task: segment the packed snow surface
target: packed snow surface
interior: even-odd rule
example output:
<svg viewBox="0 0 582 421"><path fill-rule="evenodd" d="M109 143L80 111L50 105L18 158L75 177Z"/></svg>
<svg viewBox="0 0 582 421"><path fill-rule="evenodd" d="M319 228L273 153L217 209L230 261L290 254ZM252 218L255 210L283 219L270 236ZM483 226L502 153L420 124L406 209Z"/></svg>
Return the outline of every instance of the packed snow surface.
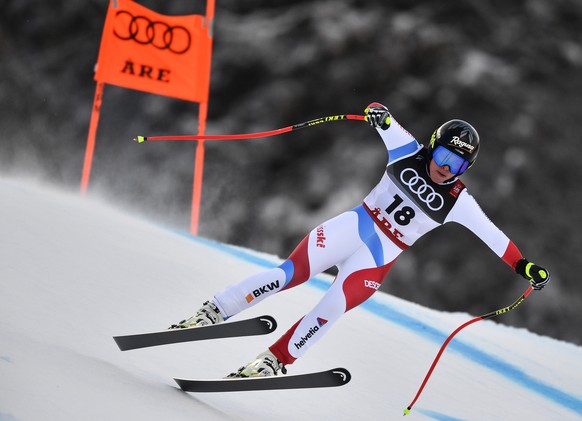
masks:
<svg viewBox="0 0 582 421"><path fill-rule="evenodd" d="M329 276L319 276L298 287L272 297L233 319L270 313L278 320L279 329L272 335L179 344L121 352L111 337L118 335L159 330L190 315L205 300L230 283L280 262L276 257L209 241L164 227L97 200L28 181L0 178L0 257L0 421L207 420L402 420L403 409L410 403L443 341L455 328L475 315L438 312L379 292L361 306L346 314L308 354L289 367L290 375L344 366L352 372L352 381L342 388L262 392L191 394L179 390L172 377L199 378L222 377L262 352L318 301L332 280ZM500 320L476 322L457 335L445 352L408 420L582 420L582 347L499 324ZM525 302L537 299L534 291ZM515 290L516 299L524 291Z"/></svg>

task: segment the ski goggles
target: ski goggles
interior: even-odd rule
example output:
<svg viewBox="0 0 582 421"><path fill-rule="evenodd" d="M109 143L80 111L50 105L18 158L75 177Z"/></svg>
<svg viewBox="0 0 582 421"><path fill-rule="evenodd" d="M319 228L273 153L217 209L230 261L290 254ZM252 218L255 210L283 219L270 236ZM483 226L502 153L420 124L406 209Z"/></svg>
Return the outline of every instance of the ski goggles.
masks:
<svg viewBox="0 0 582 421"><path fill-rule="evenodd" d="M447 149L443 146L439 145L434 149L433 154L433 158L438 166L442 166L446 165L449 166L449 170L452 174L457 175L461 174L467 170L471 163L453 152Z"/></svg>

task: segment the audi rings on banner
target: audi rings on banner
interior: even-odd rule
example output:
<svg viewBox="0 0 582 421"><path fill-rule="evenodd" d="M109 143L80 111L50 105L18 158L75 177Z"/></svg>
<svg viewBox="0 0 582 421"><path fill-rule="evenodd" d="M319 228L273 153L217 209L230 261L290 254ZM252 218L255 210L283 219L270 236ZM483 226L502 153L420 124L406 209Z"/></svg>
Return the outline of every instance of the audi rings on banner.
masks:
<svg viewBox="0 0 582 421"><path fill-rule="evenodd" d="M117 12L115 16L114 33L119 39L126 41L132 40L142 45L151 45L161 50L167 50L177 54L184 54L191 48L191 35L188 29L183 26L171 26L164 22L160 21L152 21L144 16L134 16L128 11L121 10Z"/></svg>
<svg viewBox="0 0 582 421"><path fill-rule="evenodd" d="M410 191L418 197L421 201L425 203L430 210L437 211L443 208L444 204L444 198L432 188L434 187L427 184L426 180L419 176L415 170L411 168L405 168L400 175L400 180L408 187Z"/></svg>

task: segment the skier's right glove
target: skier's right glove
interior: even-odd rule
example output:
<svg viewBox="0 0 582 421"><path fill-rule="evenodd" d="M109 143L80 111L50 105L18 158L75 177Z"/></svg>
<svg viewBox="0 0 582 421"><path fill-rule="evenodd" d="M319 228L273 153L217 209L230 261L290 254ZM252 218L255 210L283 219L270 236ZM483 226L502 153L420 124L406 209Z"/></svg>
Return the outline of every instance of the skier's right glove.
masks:
<svg viewBox="0 0 582 421"><path fill-rule="evenodd" d="M549 283L550 279L550 275L549 271L544 268L533 263L525 259L521 259L516 265L516 273L521 275L530 282L535 290L541 290L545 285Z"/></svg>
<svg viewBox="0 0 582 421"><path fill-rule="evenodd" d="M376 102L372 102L365 110L365 119L372 127L379 128L385 130L389 128L391 121L390 114L387 108L383 105Z"/></svg>

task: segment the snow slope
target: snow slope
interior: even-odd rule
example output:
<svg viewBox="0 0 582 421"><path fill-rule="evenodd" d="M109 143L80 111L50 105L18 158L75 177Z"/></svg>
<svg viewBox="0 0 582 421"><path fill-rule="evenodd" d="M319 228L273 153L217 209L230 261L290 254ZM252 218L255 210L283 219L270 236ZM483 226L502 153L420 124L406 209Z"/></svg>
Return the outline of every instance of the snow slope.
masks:
<svg viewBox="0 0 582 421"><path fill-rule="evenodd" d="M29 182L0 178L0 279L0 421L71 420L362 420L397 420L413 398L438 349L450 332L473 316L438 312L380 293L343 317L329 334L301 360L289 367L290 374L343 366L351 371L353 379L345 388L220 394L188 394L178 390L171 377L215 377L224 375L264 350L319 299L331 280L326 275L269 299L240 316L270 314L277 318L280 330L269 336L218 340L120 352L111 337L115 335L162 329L192 313L204 299L240 277L277 264L278 258L213 242L162 227L97 201ZM450 344L408 420L582 420L582 347L486 321L469 326ZM516 298L524 291L516 290Z"/></svg>

